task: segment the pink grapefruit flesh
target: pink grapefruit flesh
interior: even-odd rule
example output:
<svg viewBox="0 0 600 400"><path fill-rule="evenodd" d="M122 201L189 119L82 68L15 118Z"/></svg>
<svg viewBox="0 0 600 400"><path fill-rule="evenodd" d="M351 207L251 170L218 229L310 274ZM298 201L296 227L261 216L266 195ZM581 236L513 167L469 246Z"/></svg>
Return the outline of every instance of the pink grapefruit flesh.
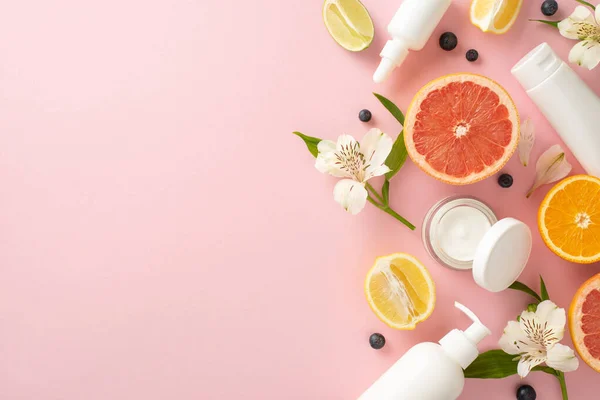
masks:
<svg viewBox="0 0 600 400"><path fill-rule="evenodd" d="M569 325L575 349L583 360L596 371L600 372L600 274L591 278L580 287L573 299L569 312Z"/></svg>
<svg viewBox="0 0 600 400"><path fill-rule="evenodd" d="M516 149L519 138L519 117L513 102L508 94L500 85L486 77L472 74L456 74L443 77L428 83L414 98L407 113L405 124L405 140L409 156L422 170L439 180L450 184L463 185L474 183L497 173L508 161Z"/></svg>

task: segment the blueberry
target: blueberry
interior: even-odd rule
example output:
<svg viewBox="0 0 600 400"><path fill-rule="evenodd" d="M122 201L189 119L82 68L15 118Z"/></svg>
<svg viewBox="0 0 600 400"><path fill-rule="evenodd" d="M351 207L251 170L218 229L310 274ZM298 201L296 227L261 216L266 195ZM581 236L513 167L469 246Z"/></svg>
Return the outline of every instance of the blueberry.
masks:
<svg viewBox="0 0 600 400"><path fill-rule="evenodd" d="M501 174L498 179L498 183L501 187L506 188L510 188L513 184L513 178L511 175L507 174Z"/></svg>
<svg viewBox="0 0 600 400"><path fill-rule="evenodd" d="M382 334L376 333L375 333L370 336L369 340L370 346L374 349L378 350L384 347L386 342L385 338Z"/></svg>
<svg viewBox="0 0 600 400"><path fill-rule="evenodd" d="M366 109L364 109L359 112L359 117L360 121L364 122L368 122L370 121L372 117L372 113L368 110Z"/></svg>
<svg viewBox="0 0 600 400"><path fill-rule="evenodd" d="M471 49L467 51L466 55L466 59L470 62L475 62L479 58L479 54L477 50L473 49Z"/></svg>
<svg viewBox="0 0 600 400"><path fill-rule="evenodd" d="M447 51L451 51L457 47L458 41L457 37L454 33L450 32L445 32L440 36L439 43L441 48Z"/></svg>
<svg viewBox="0 0 600 400"><path fill-rule="evenodd" d="M534 389L534 388L529 385L523 385L518 388L517 391L516 396L517 394L517 400L536 400L537 395Z"/></svg>
<svg viewBox="0 0 600 400"><path fill-rule="evenodd" d="M558 4L556 0L545 0L542 4L541 9L542 13L546 16L552 16L557 12L558 8Z"/></svg>

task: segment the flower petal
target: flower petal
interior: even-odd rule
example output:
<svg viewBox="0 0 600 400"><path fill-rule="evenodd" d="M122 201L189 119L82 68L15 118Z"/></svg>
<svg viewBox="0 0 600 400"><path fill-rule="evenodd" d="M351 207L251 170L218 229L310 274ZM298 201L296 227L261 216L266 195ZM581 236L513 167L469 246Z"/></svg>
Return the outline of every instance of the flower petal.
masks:
<svg viewBox="0 0 600 400"><path fill-rule="evenodd" d="M528 375L532 368L545 362L547 357L545 352L540 352L534 355L532 354L528 354L521 357L518 364L517 372L520 377L524 378Z"/></svg>
<svg viewBox="0 0 600 400"><path fill-rule="evenodd" d="M338 139L336 147L336 151L340 151L345 149L349 147L350 148L352 148L358 144L356 140L350 135L345 134L339 136Z"/></svg>
<svg viewBox="0 0 600 400"><path fill-rule="evenodd" d="M558 26L560 34L563 36L570 39L576 39L580 40L585 39L590 32L594 32L595 28L597 25L596 19L588 7L581 6L577 6L571 16L559 22Z"/></svg>
<svg viewBox="0 0 600 400"><path fill-rule="evenodd" d="M557 344L549 350L547 354L547 359L546 364L550 367L563 372L568 372L575 371L579 365L579 361L575 355L574 351L569 347L561 344Z"/></svg>
<svg viewBox="0 0 600 400"><path fill-rule="evenodd" d="M360 148L361 152L365 157L365 163L373 168L377 168L384 164L392 149L393 141L391 137L387 135L377 128L373 128L366 134L361 142Z"/></svg>
<svg viewBox="0 0 600 400"><path fill-rule="evenodd" d="M533 123L530 119L526 119L521 126L520 135L520 139L518 147L520 160L523 165L526 166L528 165L531 151L533 147L535 140L535 129Z"/></svg>
<svg viewBox="0 0 600 400"><path fill-rule="evenodd" d="M596 7L595 12L595 19L597 24L600 24L600 3L599 6Z"/></svg>
<svg viewBox="0 0 600 400"><path fill-rule="evenodd" d="M528 346L526 351L531 354L546 350L545 343L541 339L544 334L543 322L539 320L536 314L525 310L520 314L519 324L520 328L527 339L525 342L529 345Z"/></svg>
<svg viewBox="0 0 600 400"><path fill-rule="evenodd" d="M595 24L595 19L590 9L589 8L582 5L580 5L575 8L573 12L569 18L570 18L575 21L586 22L590 23Z"/></svg>
<svg viewBox="0 0 600 400"><path fill-rule="evenodd" d="M545 348L549 348L560 341L564 336L566 320L566 314L564 308L559 308L556 304L549 300L545 300L539 304L535 313L539 324L544 327Z"/></svg>
<svg viewBox="0 0 600 400"><path fill-rule="evenodd" d="M315 162L315 168L322 173L328 173L335 177L344 178L350 177L350 174L346 171L339 168L340 164L337 163L336 153L336 143L329 140L322 140L318 145L318 149L319 153Z"/></svg>
<svg viewBox="0 0 600 400"><path fill-rule="evenodd" d="M330 140L321 140L318 144L317 146L319 153L328 153L335 152L336 150L336 143Z"/></svg>
<svg viewBox="0 0 600 400"><path fill-rule="evenodd" d="M581 41L581 42L577 43L571 50L569 54L569 62L582 66L585 55L586 49L585 42Z"/></svg>
<svg viewBox="0 0 600 400"><path fill-rule="evenodd" d="M561 35L566 38L575 40L579 40L578 29L577 27L571 18L566 18L558 23L558 28Z"/></svg>
<svg viewBox="0 0 600 400"><path fill-rule="evenodd" d="M368 193L362 183L349 179L343 179L337 183L334 189L334 199L347 211L353 215L358 214L364 207L367 201Z"/></svg>
<svg viewBox="0 0 600 400"><path fill-rule="evenodd" d="M535 181L527 195L529 198L533 193L533 192L543 185L555 182L566 177L571 172L572 167L567 161L565 152L560 145L554 145L541 155L536 164L536 176Z"/></svg>
<svg viewBox="0 0 600 400"><path fill-rule="evenodd" d="M540 303L539 304L535 313L538 318L543 322L547 323L548 327L555 328L564 329L566 322L566 314L564 309L558 307L553 301L547 300Z"/></svg>
<svg viewBox="0 0 600 400"><path fill-rule="evenodd" d="M581 65L589 70L593 69L600 64L600 43L591 41L581 42L587 45L583 58Z"/></svg>
<svg viewBox="0 0 600 400"><path fill-rule="evenodd" d="M509 321L503 332L498 344L505 353L516 355L525 353L536 350L538 349L524 333L519 323L515 321Z"/></svg>
<svg viewBox="0 0 600 400"><path fill-rule="evenodd" d="M589 69L590 70L594 69L600 62L600 44L596 42L586 40L580 42L572 48L569 54L569 61L578 65Z"/></svg>
<svg viewBox="0 0 600 400"><path fill-rule="evenodd" d="M378 167L369 166L366 170L365 177L365 182L369 179L374 177L383 175L391 171L390 168L385 165L381 165Z"/></svg>

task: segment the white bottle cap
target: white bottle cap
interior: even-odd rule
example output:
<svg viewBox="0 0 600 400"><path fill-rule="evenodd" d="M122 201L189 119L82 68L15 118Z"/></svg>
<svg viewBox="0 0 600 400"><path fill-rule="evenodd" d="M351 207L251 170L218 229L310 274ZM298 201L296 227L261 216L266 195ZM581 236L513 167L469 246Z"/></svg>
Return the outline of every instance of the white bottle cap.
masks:
<svg viewBox="0 0 600 400"><path fill-rule="evenodd" d="M512 68L511 72L523 87L527 91L534 88L543 82L556 72L559 67L563 62L556 54L550 46L546 43L542 43L531 51Z"/></svg>
<svg viewBox="0 0 600 400"><path fill-rule="evenodd" d="M380 54L382 59L373 77L374 82L380 83L386 80L394 69L403 63L409 52L408 48L401 40L396 38L387 42Z"/></svg>
<svg viewBox="0 0 600 400"><path fill-rule="evenodd" d="M473 277L478 285L492 292L499 292L506 289L517 280L526 266L532 250L532 236L530 228L524 223L512 218L505 218L494 224L484 236L478 246L473 261Z"/></svg>
<svg viewBox="0 0 600 400"><path fill-rule="evenodd" d="M474 322L467 330L463 331L455 329L450 332L440 340L440 344L446 353L464 369L468 367L477 357L479 353L477 346L484 338L491 334L491 332L470 309L455 301L455 306L469 317Z"/></svg>

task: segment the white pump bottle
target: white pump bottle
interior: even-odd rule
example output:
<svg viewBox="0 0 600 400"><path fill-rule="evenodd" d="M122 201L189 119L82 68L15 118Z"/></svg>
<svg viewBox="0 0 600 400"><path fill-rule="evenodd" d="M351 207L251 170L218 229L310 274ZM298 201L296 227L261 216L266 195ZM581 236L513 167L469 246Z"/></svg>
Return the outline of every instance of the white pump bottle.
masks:
<svg viewBox="0 0 600 400"><path fill-rule="evenodd" d="M404 0L388 26L388 33L394 38L388 41L384 47L380 55L382 59L380 64L373 77L375 83L380 83L386 80L394 69L403 63L410 50L418 51L422 49L425 45L451 4L452 0Z"/></svg>
<svg viewBox="0 0 600 400"><path fill-rule="evenodd" d="M367 391L360 396L359 400L456 400L463 390L465 380L463 370L469 366L479 355L477 344L491 333L487 327L483 325L476 315L463 305L455 302L455 306L472 319L473 323L466 331L454 329L441 339L439 344L428 342L418 344L413 347L372 385Z"/></svg>

